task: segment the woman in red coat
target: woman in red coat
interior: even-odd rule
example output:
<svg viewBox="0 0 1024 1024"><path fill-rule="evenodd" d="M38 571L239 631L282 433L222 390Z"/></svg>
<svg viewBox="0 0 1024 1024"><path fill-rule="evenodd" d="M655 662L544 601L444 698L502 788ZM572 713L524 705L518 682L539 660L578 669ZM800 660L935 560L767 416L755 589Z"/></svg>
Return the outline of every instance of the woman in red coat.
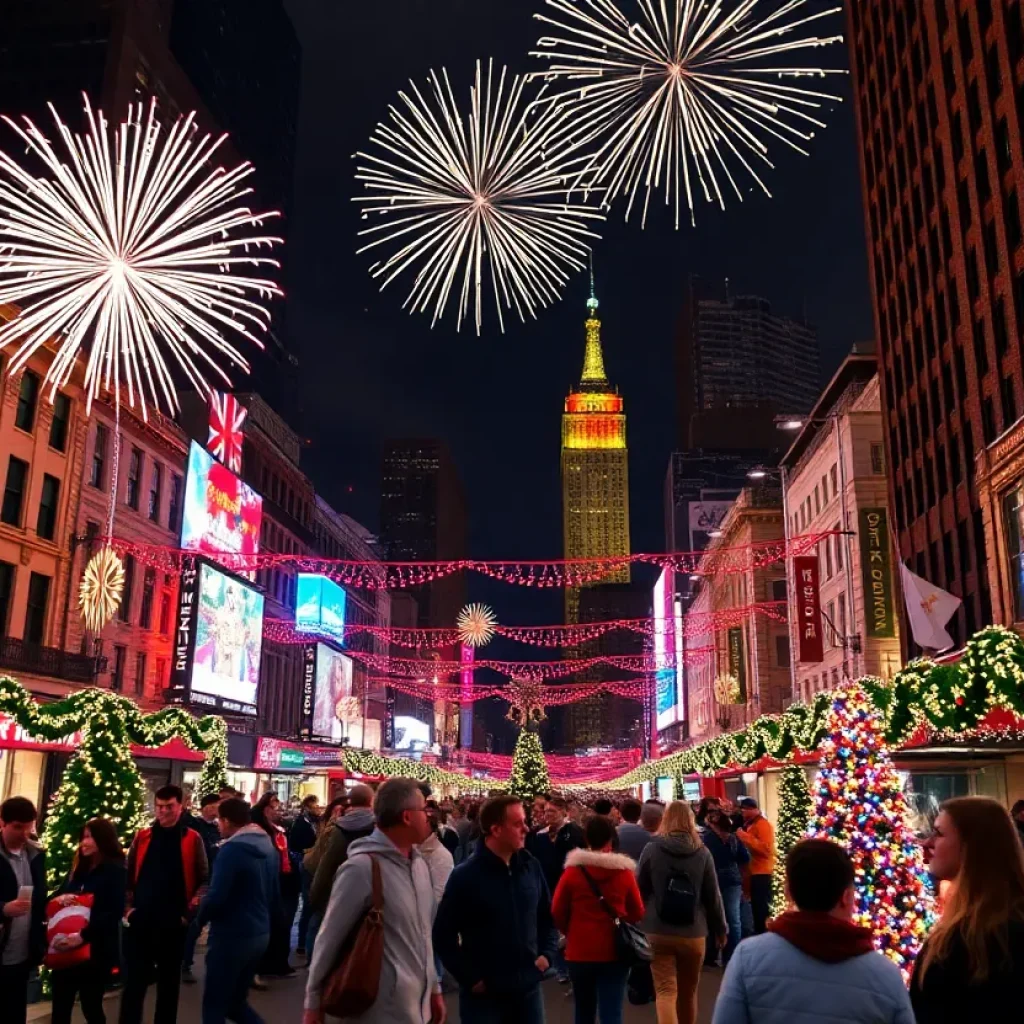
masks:
<svg viewBox="0 0 1024 1024"><path fill-rule="evenodd" d="M575 1024L621 1024L629 969L616 956L614 920L593 890L595 884L607 906L622 920L635 924L643 918L644 907L635 877L635 861L613 851L615 829L609 818L595 815L585 826L587 849L572 850L566 860L566 866L554 894L552 909L555 924L567 938L565 957L575 996Z"/></svg>

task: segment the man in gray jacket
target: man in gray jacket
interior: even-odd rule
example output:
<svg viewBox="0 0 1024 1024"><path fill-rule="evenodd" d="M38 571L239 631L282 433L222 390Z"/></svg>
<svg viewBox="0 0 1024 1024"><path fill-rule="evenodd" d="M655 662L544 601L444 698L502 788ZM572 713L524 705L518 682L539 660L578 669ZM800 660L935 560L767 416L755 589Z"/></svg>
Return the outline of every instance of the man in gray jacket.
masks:
<svg viewBox="0 0 1024 1024"><path fill-rule="evenodd" d="M323 1024L325 1017L321 1007L322 991L344 944L371 905L373 859L380 869L384 898L384 949L378 996L370 1010L359 1017L360 1024L445 1024L445 1005L438 988L430 933L436 903L426 862L415 847L431 834L424 799L417 780L397 778L384 782L376 793L373 809L377 827L369 837L353 841L348 848L348 857L336 874L326 912L315 945L306 988L304 1024Z"/></svg>

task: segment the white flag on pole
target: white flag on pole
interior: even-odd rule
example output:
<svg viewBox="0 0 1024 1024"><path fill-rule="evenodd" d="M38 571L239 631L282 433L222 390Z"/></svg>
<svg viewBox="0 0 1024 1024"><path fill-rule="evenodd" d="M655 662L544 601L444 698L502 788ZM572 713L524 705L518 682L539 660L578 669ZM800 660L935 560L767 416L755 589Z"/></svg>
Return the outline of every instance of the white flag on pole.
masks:
<svg viewBox="0 0 1024 1024"><path fill-rule="evenodd" d="M938 652L950 649L955 642L944 628L962 603L961 599L937 587L912 572L901 562L901 574L904 597L913 639L918 646Z"/></svg>

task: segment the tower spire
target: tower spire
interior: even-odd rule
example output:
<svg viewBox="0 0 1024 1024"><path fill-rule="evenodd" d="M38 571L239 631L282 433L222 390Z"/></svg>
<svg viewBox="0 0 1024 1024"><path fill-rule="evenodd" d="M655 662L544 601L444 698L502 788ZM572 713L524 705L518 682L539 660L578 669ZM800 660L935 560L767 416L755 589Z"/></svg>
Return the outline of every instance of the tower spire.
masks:
<svg viewBox="0 0 1024 1024"><path fill-rule="evenodd" d="M600 333L601 323L597 314L599 303L596 297L593 266L593 257L591 253L590 262L590 296L587 301L588 315L586 322L586 342L584 366L581 380L581 384L607 384Z"/></svg>

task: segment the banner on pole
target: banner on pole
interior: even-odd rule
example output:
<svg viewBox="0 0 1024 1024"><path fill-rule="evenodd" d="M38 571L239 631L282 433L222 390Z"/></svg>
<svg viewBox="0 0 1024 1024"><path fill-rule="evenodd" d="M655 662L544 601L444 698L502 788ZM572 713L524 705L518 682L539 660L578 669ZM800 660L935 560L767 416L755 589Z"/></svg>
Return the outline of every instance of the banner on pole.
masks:
<svg viewBox="0 0 1024 1024"><path fill-rule="evenodd" d="M859 534L865 607L865 638L893 639L896 635L896 627L893 594L893 581L887 510L883 508L862 508L859 512Z"/></svg>
<svg viewBox="0 0 1024 1024"><path fill-rule="evenodd" d="M816 555L795 557L793 561L796 578L797 612L797 625L799 645L799 662L804 663L820 663L824 658L823 634L820 595L819 562Z"/></svg>

